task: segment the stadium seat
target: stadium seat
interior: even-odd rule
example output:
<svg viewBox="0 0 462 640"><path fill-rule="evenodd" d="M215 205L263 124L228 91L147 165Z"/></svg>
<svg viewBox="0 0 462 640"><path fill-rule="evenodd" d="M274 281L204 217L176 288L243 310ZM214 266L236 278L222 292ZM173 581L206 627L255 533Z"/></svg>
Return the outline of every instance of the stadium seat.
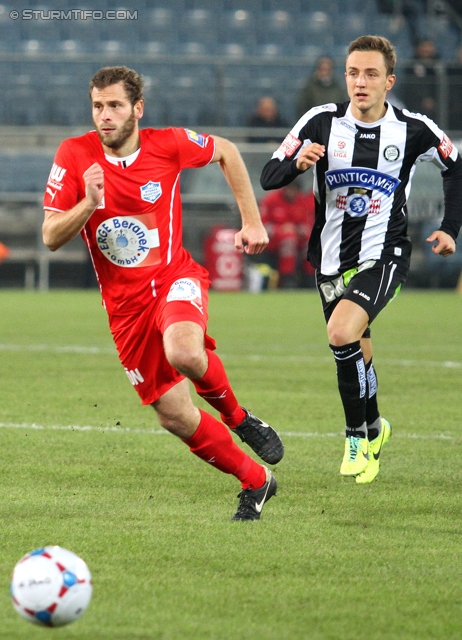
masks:
<svg viewBox="0 0 462 640"><path fill-rule="evenodd" d="M139 21L138 27L140 39L146 41L157 41L172 45L178 43L179 39L178 34L178 18L176 13L170 8L157 7L146 12L144 20Z"/></svg>
<svg viewBox="0 0 462 640"><path fill-rule="evenodd" d="M257 40L259 44L276 44L280 46L287 45L293 41L295 25L293 23L292 16L288 11L279 9L279 10L262 13L257 23Z"/></svg>
<svg viewBox="0 0 462 640"><path fill-rule="evenodd" d="M232 12L226 12L222 14L219 26L219 41L224 44L232 43L239 44L248 48L256 45L256 39L255 20L253 15L247 10L240 9Z"/></svg>
<svg viewBox="0 0 462 640"><path fill-rule="evenodd" d="M46 183L53 161L54 153L34 150L30 150L26 152L20 151L2 151L0 154L0 161L3 167L0 177L0 190L3 192L43 192L45 188Z"/></svg>

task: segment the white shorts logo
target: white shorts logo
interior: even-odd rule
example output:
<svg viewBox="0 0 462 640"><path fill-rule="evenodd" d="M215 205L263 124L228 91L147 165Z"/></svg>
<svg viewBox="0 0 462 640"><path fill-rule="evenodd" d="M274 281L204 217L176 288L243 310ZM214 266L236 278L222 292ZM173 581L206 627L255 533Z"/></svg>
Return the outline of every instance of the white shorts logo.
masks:
<svg viewBox="0 0 462 640"><path fill-rule="evenodd" d="M194 301L196 302L201 301L201 289L193 280L185 278L177 280L173 283L167 296L167 302L176 301Z"/></svg>
<svg viewBox="0 0 462 640"><path fill-rule="evenodd" d="M96 240L99 248L105 257L117 266L126 267L135 267L145 260L152 248L156 248L160 246L158 229L148 229L141 221L134 217L128 216L122 216L109 219L100 224L96 232Z"/></svg>

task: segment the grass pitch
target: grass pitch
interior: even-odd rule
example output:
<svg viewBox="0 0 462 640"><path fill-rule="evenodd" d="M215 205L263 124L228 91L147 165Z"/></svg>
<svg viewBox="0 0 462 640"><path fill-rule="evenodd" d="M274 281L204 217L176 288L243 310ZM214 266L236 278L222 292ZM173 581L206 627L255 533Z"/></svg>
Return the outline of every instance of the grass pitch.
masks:
<svg viewBox="0 0 462 640"><path fill-rule="evenodd" d="M234 523L228 521L236 509L239 486L235 478L221 474L194 457L182 443L159 429L152 408L141 406L115 354L97 292L58 292L46 293L0 292L0 639L11 640L58 638L88 640L459 640L462 636L461 478L462 430L462 297L452 292L404 292L374 321L373 334L381 411L394 427L393 437L383 452L381 473L372 485L359 486L338 474L343 451L343 415L317 293L211 294L209 332L214 336L240 402L279 430L287 447L284 459L275 469L279 485L278 497L267 503L260 522ZM45 544L59 544L83 556L92 571L95 592L87 613L73 625L54 630L31 626L16 614L9 599L9 580L16 561L27 552Z"/></svg>

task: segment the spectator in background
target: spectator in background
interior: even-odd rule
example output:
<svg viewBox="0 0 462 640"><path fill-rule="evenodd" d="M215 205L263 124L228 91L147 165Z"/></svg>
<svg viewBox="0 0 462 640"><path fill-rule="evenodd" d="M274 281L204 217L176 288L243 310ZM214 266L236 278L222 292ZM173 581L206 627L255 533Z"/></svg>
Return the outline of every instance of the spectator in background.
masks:
<svg viewBox="0 0 462 640"><path fill-rule="evenodd" d="M301 89L297 103L297 118L303 116L307 111L313 107L329 103L337 103L347 100L347 95L344 88L335 77L333 59L327 56L323 56L317 62L314 72Z"/></svg>
<svg viewBox="0 0 462 640"><path fill-rule="evenodd" d="M273 255L279 275L279 286L283 288L293 288L300 284L305 286L314 285L314 269L306 259L307 245L314 222L315 208L313 192L307 193L302 192L300 182L296 180L295 181L265 196L260 203L260 214L270 240L265 252Z"/></svg>
<svg viewBox="0 0 462 640"><path fill-rule="evenodd" d="M420 24L420 19L426 15L428 10L427 0L377 0L377 7L379 12L385 14L392 14L399 18L404 18L413 48L417 46L421 37L419 28Z"/></svg>
<svg viewBox="0 0 462 640"><path fill-rule="evenodd" d="M276 101L270 96L263 96L258 101L255 110L248 119L247 124L248 127L264 128L270 128L287 127L287 124L281 116ZM256 137L249 137L248 142L271 142L280 143L280 136L274 135L273 136L269 135L267 136L264 135Z"/></svg>
<svg viewBox="0 0 462 640"><path fill-rule="evenodd" d="M425 39L418 42L414 50L414 59L412 65L406 69L401 87L401 98L411 112L423 114L435 120L437 116L437 79L435 67L435 63L439 58L435 43L430 39Z"/></svg>

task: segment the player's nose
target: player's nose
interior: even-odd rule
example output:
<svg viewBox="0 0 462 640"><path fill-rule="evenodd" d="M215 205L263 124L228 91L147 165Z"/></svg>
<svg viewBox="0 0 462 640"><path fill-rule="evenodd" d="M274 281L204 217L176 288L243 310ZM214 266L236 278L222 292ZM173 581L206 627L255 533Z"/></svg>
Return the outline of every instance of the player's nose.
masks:
<svg viewBox="0 0 462 640"><path fill-rule="evenodd" d="M107 107L103 107L103 108L100 113L101 119L106 121L112 119L110 118L111 114L110 109Z"/></svg>

